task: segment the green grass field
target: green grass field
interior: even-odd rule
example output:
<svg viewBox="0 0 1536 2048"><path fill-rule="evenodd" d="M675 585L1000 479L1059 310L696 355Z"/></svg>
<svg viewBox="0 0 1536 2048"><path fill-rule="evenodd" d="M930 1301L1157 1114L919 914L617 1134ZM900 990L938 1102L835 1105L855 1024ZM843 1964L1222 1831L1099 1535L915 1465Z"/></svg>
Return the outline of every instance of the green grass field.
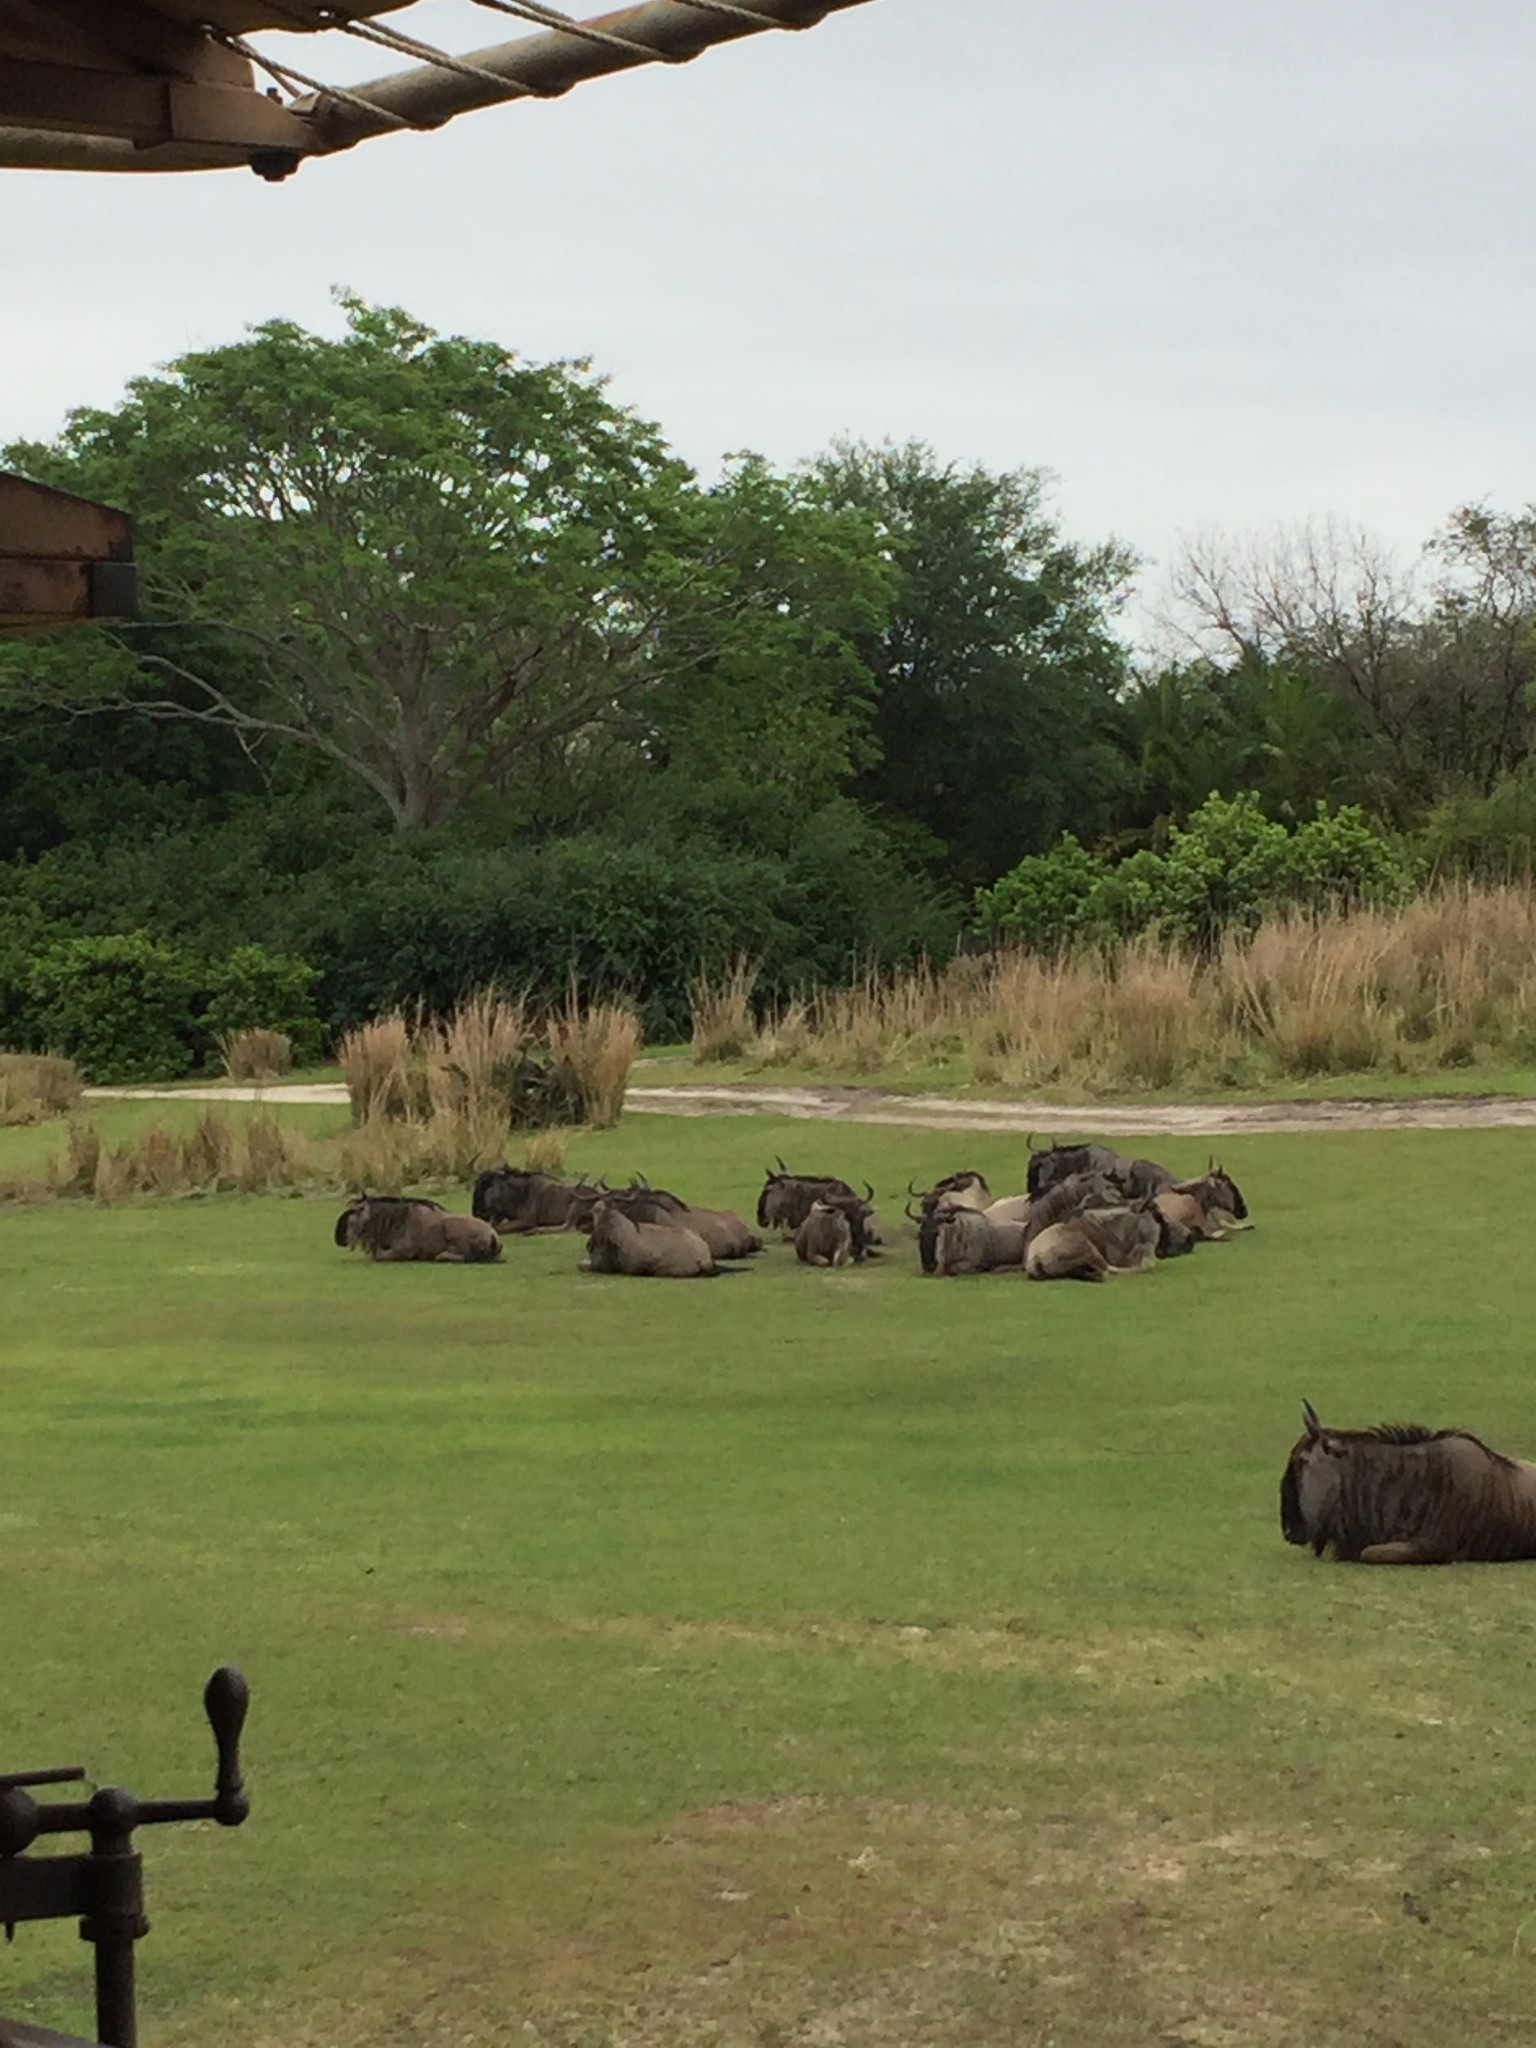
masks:
<svg viewBox="0 0 1536 2048"><path fill-rule="evenodd" d="M145 1795L197 1793L212 1784L200 1685L226 1659L250 1676L249 1825L145 1832L151 1935L139 1952L145 2045L546 2044L546 2048L946 2048L954 2043L1419 2048L1530 2041L1536 1981L1536 1802L1529 1759L1536 1567L1380 1572L1319 1564L1280 1541L1276 1489L1304 1394L1331 1420L1463 1422L1510 1451L1536 1453L1528 1348L1536 1281L1522 1201L1530 1135L1500 1131L1270 1136L1223 1146L1259 1226L1241 1239L1103 1288L921 1279L909 1235L876 1268L817 1274L777 1248L736 1277L684 1286L579 1276L577 1239L510 1241L502 1267L371 1267L332 1246L333 1196L8 1210L0 1513L5 1546L0 1771L79 1761ZM642 1117L574 1141L571 1162L750 1208L767 1158L874 1180L891 1223L907 1180L976 1164L1001 1188L1022 1182L1022 1141L921 1131ZM63 1922L23 1927L0 1959L0 2012L88 2031L89 1953ZM1207 1148L1158 1141L1172 1166L1198 1170ZM0 1136L1 1167L39 1134Z"/></svg>

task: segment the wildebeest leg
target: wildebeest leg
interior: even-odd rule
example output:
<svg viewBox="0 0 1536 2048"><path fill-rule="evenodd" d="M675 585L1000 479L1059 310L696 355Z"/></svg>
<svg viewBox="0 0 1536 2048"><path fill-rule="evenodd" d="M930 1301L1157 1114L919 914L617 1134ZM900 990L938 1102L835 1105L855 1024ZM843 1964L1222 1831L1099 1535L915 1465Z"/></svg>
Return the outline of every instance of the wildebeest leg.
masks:
<svg viewBox="0 0 1536 2048"><path fill-rule="evenodd" d="M1431 1565L1451 1562L1445 1553L1424 1548L1411 1541L1396 1541L1365 1546L1360 1553L1360 1562L1375 1565Z"/></svg>

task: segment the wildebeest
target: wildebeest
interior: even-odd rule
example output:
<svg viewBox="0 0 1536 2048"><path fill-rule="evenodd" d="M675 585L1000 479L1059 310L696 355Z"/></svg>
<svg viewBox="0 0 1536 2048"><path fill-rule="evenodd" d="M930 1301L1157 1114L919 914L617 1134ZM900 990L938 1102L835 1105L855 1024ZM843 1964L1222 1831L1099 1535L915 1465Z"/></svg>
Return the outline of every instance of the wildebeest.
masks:
<svg viewBox="0 0 1536 2048"><path fill-rule="evenodd" d="M934 1262L931 1270L944 1277L1021 1267L1024 1261L1026 1230L1022 1222L992 1220L990 1213L960 1205L950 1206L946 1197L935 1207Z"/></svg>
<svg viewBox="0 0 1536 2048"><path fill-rule="evenodd" d="M602 1189L583 1183L569 1183L549 1174L503 1166L483 1170L475 1179L472 1196L472 1213L505 1234L528 1234L539 1231L568 1229L587 1213Z"/></svg>
<svg viewBox="0 0 1536 2048"><path fill-rule="evenodd" d="M780 1157L776 1169L767 1169L765 1184L758 1200L756 1219L759 1228L794 1232L805 1219L814 1201L843 1196L857 1199L856 1192L847 1182L837 1177L796 1175L789 1172ZM873 1201L873 1189L866 1183L867 1200Z"/></svg>
<svg viewBox="0 0 1536 2048"><path fill-rule="evenodd" d="M1067 1178L1082 1173L1099 1173L1110 1179L1126 1201L1136 1201L1173 1183L1176 1177L1167 1167L1149 1159L1129 1157L1101 1144L1056 1145L1036 1151L1031 1144L1026 1186L1030 1197L1037 1197Z"/></svg>
<svg viewBox="0 0 1536 2048"><path fill-rule="evenodd" d="M483 1219L450 1214L440 1204L426 1199L363 1195L356 1197L338 1217L334 1232L337 1246L363 1249L371 1260L382 1262L436 1261L465 1263L497 1261L503 1255L500 1239L494 1228Z"/></svg>
<svg viewBox="0 0 1536 2048"><path fill-rule="evenodd" d="M696 1232L675 1222L636 1222L615 1199L603 1197L593 1207L589 1251L580 1263L582 1270L640 1277L715 1277L720 1271L706 1242Z"/></svg>
<svg viewBox="0 0 1536 2048"><path fill-rule="evenodd" d="M733 1211L703 1208L690 1203L668 1190L653 1188L639 1180L626 1189L603 1190L601 1195L636 1223L665 1224L692 1230L703 1239L716 1259L740 1259L762 1251L762 1239Z"/></svg>
<svg viewBox="0 0 1536 2048"><path fill-rule="evenodd" d="M1287 1542L1311 1546L1318 1557L1331 1548L1338 1560L1386 1565L1519 1560L1536 1557L1536 1464L1500 1455L1468 1431L1391 1424L1351 1431L1325 1429L1309 1403L1302 1402L1304 1433L1292 1449L1280 1489L1281 1528Z"/></svg>
<svg viewBox="0 0 1536 2048"><path fill-rule="evenodd" d="M853 1218L844 1206L817 1199L812 1205L807 1215L795 1232L794 1245L797 1258L803 1263L823 1267L841 1267L855 1262Z"/></svg>
<svg viewBox="0 0 1536 2048"><path fill-rule="evenodd" d="M1116 1186L1101 1173L1085 1172L1072 1175L1058 1182L1032 1201L1025 1222L1026 1237L1032 1239L1048 1228L1091 1207L1105 1208L1117 1205L1119 1196Z"/></svg>
<svg viewBox="0 0 1536 2048"><path fill-rule="evenodd" d="M1031 1198L1037 1198L1066 1179L1081 1174L1111 1172L1121 1157L1113 1148L1097 1144L1055 1145L1036 1150L1031 1136L1025 1189Z"/></svg>
<svg viewBox="0 0 1536 2048"><path fill-rule="evenodd" d="M805 1263L819 1264L826 1262L820 1255L827 1247L841 1247L844 1227L847 1235L847 1259L832 1259L830 1263L861 1263L876 1254L874 1248L878 1240L873 1211L868 1200L851 1192L829 1192L817 1198L793 1237L797 1255Z"/></svg>
<svg viewBox="0 0 1536 2048"><path fill-rule="evenodd" d="M1040 1280L1069 1278L1102 1281L1110 1271L1149 1272L1158 1259L1190 1248L1188 1242L1179 1243L1174 1229L1159 1212L1152 1197L1134 1204L1091 1205L1064 1219L1027 1232L1026 1276Z"/></svg>
<svg viewBox="0 0 1536 2048"><path fill-rule="evenodd" d="M1206 1174L1195 1180L1175 1181L1172 1185L1178 1189L1195 1193L1209 1211L1227 1216L1240 1223L1248 1220L1248 1207L1236 1183L1213 1158L1209 1162Z"/></svg>
<svg viewBox="0 0 1536 2048"><path fill-rule="evenodd" d="M947 1176L920 1192L909 1182L905 1215L917 1225L921 1266L924 1273L933 1273L936 1269L938 1235L941 1205L945 1215L959 1208L980 1212L987 1209L992 1201L991 1192L984 1177L977 1171L962 1171ZM911 1204L914 1200L920 1205L915 1213Z"/></svg>
<svg viewBox="0 0 1536 2048"><path fill-rule="evenodd" d="M1241 1228L1252 1228L1246 1223L1247 1206L1235 1183L1218 1167L1198 1180L1176 1182L1158 1191L1154 1199L1165 1217L1180 1224L1196 1238L1206 1241L1220 1241Z"/></svg>

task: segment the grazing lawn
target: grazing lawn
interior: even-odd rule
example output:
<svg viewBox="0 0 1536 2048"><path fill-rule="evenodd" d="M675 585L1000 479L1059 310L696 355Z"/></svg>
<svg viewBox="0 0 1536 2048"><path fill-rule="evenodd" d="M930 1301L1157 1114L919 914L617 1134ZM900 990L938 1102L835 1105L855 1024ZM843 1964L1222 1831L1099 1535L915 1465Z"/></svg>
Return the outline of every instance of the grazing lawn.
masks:
<svg viewBox="0 0 1536 2048"><path fill-rule="evenodd" d="M78 1762L150 1796L212 1789L200 1685L226 1659L250 1676L249 1825L144 1832L151 1935L139 1952L146 2048L502 2044L552 2048L1132 2048L1424 2048L1529 2041L1536 1981L1536 1798L1529 1761L1536 1565L1390 1572L1321 1565L1280 1541L1276 1488L1305 1394L1328 1420L1465 1422L1505 1450L1536 1454L1528 1353L1536 1280L1522 1204L1530 1134L1440 1131L1253 1138L1222 1147L1259 1226L1247 1236L1107 1287L921 1279L910 1237L868 1270L809 1272L778 1247L735 1277L688 1285L579 1276L576 1239L511 1240L501 1267L371 1267L332 1246L333 1199L240 1198L6 1210L0 1770ZM1022 1141L921 1131L644 1117L573 1142L571 1163L750 1208L765 1160L874 1180L890 1225L907 1179L978 1165L1001 1191L1023 1183ZM87 2030L90 1959L70 1922L24 1926L0 1957L0 2011ZM1174 1168L1199 1170L1207 1147L1158 1141ZM0 1135L0 1168L40 1134Z"/></svg>

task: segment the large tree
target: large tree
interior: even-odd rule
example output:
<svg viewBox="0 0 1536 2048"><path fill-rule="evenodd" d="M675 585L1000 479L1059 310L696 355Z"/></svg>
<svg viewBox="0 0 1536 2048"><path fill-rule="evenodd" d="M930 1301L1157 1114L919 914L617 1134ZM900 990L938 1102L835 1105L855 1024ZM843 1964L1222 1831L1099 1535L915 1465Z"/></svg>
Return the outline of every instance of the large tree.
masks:
<svg viewBox="0 0 1536 2048"><path fill-rule="evenodd" d="M1002 473L940 462L926 445L840 445L815 466L829 506L865 510L879 525L897 577L896 597L880 629L862 648L879 692L871 735L879 754L854 785L941 878L969 887L989 882L1024 855L1052 845L1065 828L1092 839L1108 824L1113 796L1125 777L1118 695L1127 675L1127 656L1113 629L1113 616L1134 560L1118 543L1084 549L1063 537L1048 507L1046 475L1031 468Z"/></svg>
<svg viewBox="0 0 1536 2048"><path fill-rule="evenodd" d="M1390 815L1405 816L1451 787L1488 791L1531 753L1530 693L1536 673L1536 513L1503 515L1478 506L1459 509L1416 561L1407 561L1364 530L1324 521L1247 541L1209 537L1188 549L1175 577L1176 624L1192 647L1234 677L1286 674L1328 694L1349 718L1348 789Z"/></svg>
<svg viewBox="0 0 1536 2048"><path fill-rule="evenodd" d="M131 703L141 715L210 721L255 742L274 736L316 751L375 794L401 829L443 823L473 802L502 801L523 821L560 823L584 777L648 729L645 704L700 678L714 695L776 664L794 676L845 669L844 629L867 621L883 570L858 518L837 519L754 464L705 493L652 426L612 402L584 363L525 364L494 343L436 335L403 312L346 300L347 333L334 341L273 320L236 345L194 353L133 384L121 408L75 412L57 443L12 447L7 459L30 475L124 505L135 514L150 616L112 639L15 651L4 666L13 700L57 701L77 710Z"/></svg>

